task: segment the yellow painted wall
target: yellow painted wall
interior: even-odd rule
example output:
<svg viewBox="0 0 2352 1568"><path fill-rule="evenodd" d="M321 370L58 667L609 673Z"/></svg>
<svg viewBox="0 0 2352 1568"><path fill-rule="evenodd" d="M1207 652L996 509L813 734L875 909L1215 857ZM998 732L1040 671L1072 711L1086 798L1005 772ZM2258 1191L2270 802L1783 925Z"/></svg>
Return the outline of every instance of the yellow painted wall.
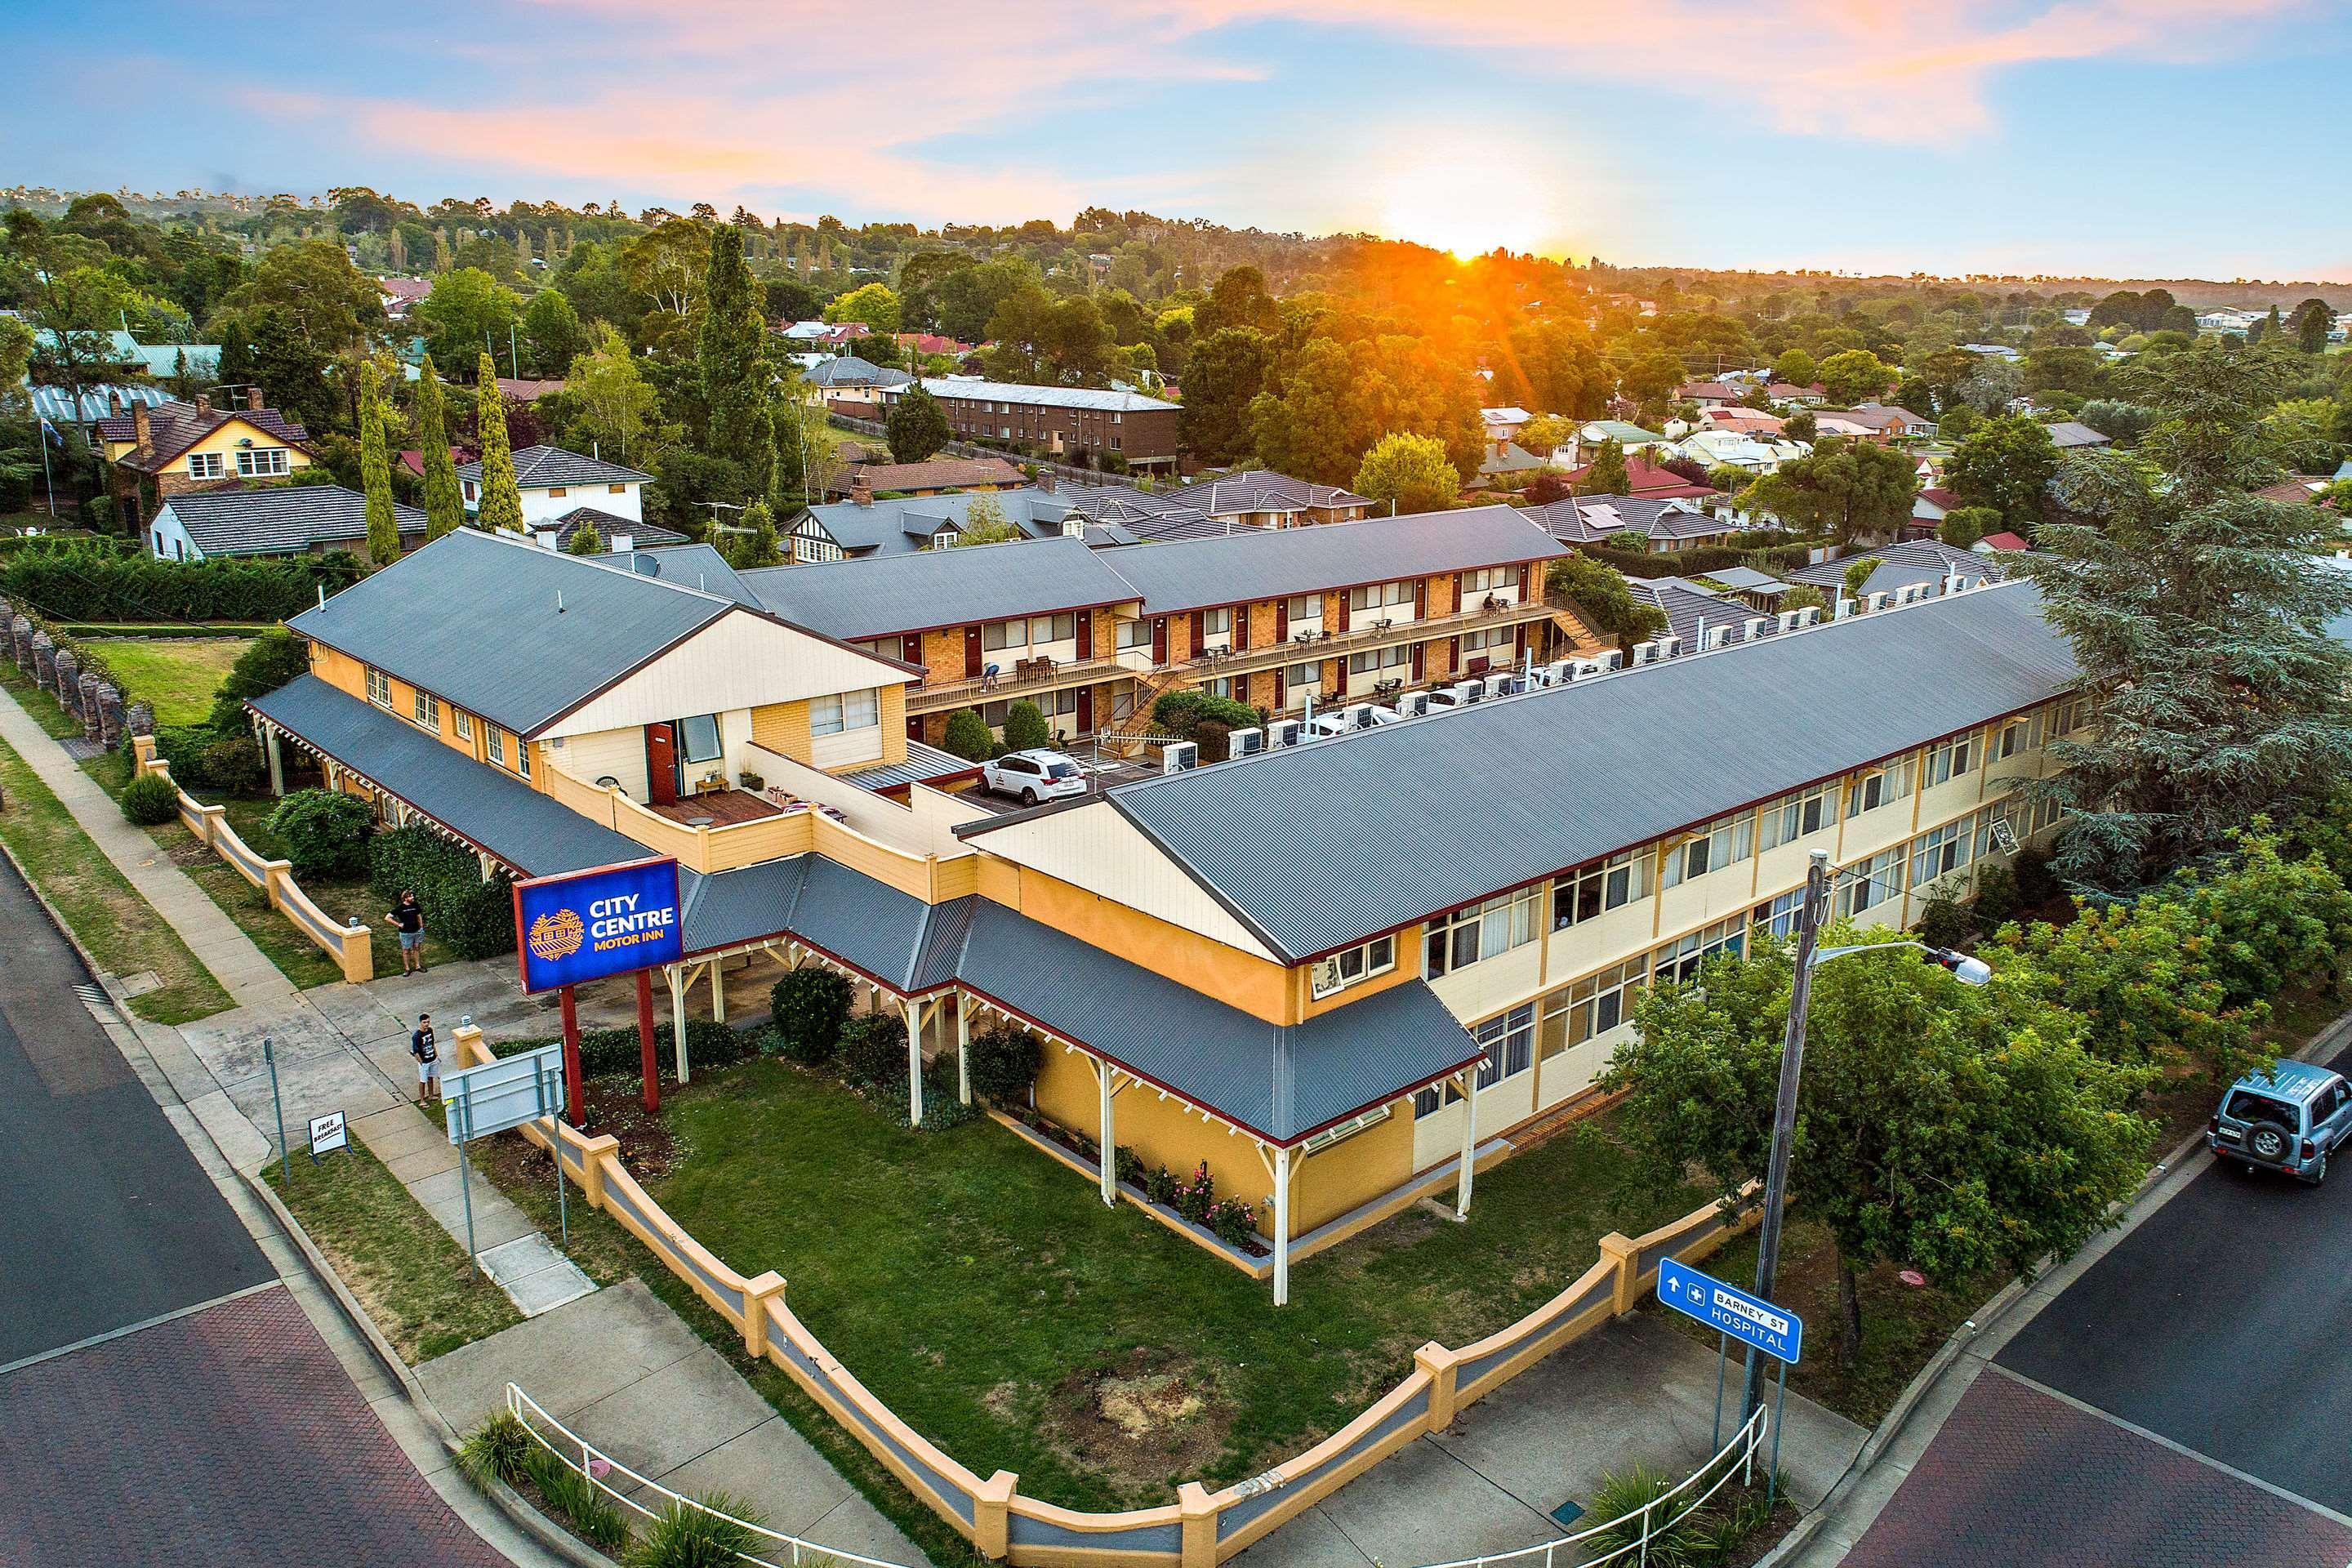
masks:
<svg viewBox="0 0 2352 1568"><path fill-rule="evenodd" d="M1312 994L1312 965L1302 965L1289 971L1297 1018L1310 1018L1376 994L1393 986L1407 984L1419 977L1421 972L1423 927L1415 925L1395 934L1397 963L1391 972L1361 982L1318 1001Z"/></svg>
<svg viewBox="0 0 2352 1568"><path fill-rule="evenodd" d="M1307 1157L1293 1177L1293 1235L1297 1237L1404 1183L1412 1175L1412 1116L1409 1097L1393 1103L1388 1119Z"/></svg>
<svg viewBox="0 0 2352 1568"><path fill-rule="evenodd" d="M804 700L751 709L753 743L804 765L813 765L813 742L808 701ZM903 695L900 700L900 721L903 726ZM900 756L903 761L903 740Z"/></svg>
<svg viewBox="0 0 2352 1568"><path fill-rule="evenodd" d="M886 684L879 688L878 712L883 733L881 764L886 765L904 763L907 758L907 687L903 684Z"/></svg>
<svg viewBox="0 0 2352 1568"><path fill-rule="evenodd" d="M1013 867L1017 879L1011 900L999 898L1030 917L1266 1021L1282 1023L1296 1021L1292 972L1027 867ZM983 875L981 890L996 898L992 879Z"/></svg>

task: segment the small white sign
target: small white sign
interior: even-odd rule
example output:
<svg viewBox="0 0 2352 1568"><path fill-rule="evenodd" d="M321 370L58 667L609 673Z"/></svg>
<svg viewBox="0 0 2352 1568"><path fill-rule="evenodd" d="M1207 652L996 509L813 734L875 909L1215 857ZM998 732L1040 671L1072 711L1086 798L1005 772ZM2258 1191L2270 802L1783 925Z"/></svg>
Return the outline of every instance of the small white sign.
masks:
<svg viewBox="0 0 2352 1568"><path fill-rule="evenodd" d="M2019 840L2012 826L2005 816L1995 817L1991 826L1991 832L1996 846L2002 854L2015 855L2019 848Z"/></svg>
<svg viewBox="0 0 2352 1568"><path fill-rule="evenodd" d="M345 1113L336 1110L309 1120L310 1148L313 1158L348 1146L348 1131Z"/></svg>

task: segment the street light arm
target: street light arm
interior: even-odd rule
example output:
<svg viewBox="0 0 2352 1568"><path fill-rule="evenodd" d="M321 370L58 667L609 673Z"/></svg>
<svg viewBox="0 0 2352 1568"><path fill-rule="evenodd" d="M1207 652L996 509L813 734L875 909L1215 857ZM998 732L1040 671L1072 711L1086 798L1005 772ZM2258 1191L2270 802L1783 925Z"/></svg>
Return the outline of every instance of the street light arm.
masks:
<svg viewBox="0 0 2352 1568"><path fill-rule="evenodd" d="M1832 961L1858 953L1905 949L1922 951L1965 984L1979 986L1986 984L1991 976L1991 968L1982 961L1957 952L1914 940L1828 948L1816 950L1808 960L1809 966L1816 967Z"/></svg>

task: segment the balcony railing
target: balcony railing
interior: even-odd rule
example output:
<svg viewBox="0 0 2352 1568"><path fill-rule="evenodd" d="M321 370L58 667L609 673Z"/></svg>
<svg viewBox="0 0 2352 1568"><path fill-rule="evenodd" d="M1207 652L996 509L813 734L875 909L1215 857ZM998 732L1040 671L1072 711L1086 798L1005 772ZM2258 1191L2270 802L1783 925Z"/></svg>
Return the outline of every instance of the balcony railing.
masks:
<svg viewBox="0 0 2352 1568"><path fill-rule="evenodd" d="M994 701L1125 676L1149 675L1153 668L1146 650L1132 650L1114 657L1057 661L1043 668L1034 666L1025 673L1019 672L1020 660L1009 660L997 675L929 683L908 693L908 711L914 715Z"/></svg>

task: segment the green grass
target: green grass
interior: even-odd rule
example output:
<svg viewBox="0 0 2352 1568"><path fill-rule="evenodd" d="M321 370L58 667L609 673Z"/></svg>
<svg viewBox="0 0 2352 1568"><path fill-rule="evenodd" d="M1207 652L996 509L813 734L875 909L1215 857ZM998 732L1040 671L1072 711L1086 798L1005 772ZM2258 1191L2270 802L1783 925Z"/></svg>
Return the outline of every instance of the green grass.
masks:
<svg viewBox="0 0 2352 1568"><path fill-rule="evenodd" d="M1087 1183L990 1121L923 1135L824 1078L759 1060L666 1099L664 1120L685 1156L652 1190L672 1215L729 1264L749 1275L772 1268L788 1278L792 1307L856 1374L903 1417L977 1473L1016 1470L1025 1494L1074 1508L1111 1509L1167 1501L1183 1479L1218 1484L1255 1473L1336 1429L1411 1370L1412 1348L1433 1339L1456 1346L1501 1327L1568 1284L1597 1259L1596 1238L1613 1228L1636 1233L1694 1206L1695 1194L1632 1194L1619 1184L1622 1162L1601 1125L1583 1125L1481 1177L1471 1224L1458 1226L1417 1208L1294 1269L1292 1306L1276 1310L1268 1289L1127 1206L1106 1210ZM636 1269L669 1300L684 1292L649 1256L627 1239L605 1266ZM778 1373L755 1380L790 1415ZM1139 1428L1122 1428L1114 1412L1144 1406Z"/></svg>
<svg viewBox="0 0 2352 1568"><path fill-rule="evenodd" d="M315 1166L306 1158L290 1161L290 1180L273 1161L263 1173L399 1354L413 1366L519 1322L521 1317L502 1289L486 1275L477 1281L463 1247L427 1215L383 1164L354 1137L348 1148L329 1153Z"/></svg>
<svg viewBox="0 0 2352 1568"><path fill-rule="evenodd" d="M67 713L52 696L37 687L31 677L17 668L12 658L0 658L0 689L5 689L47 733L56 738L77 738L84 733L81 722Z"/></svg>
<svg viewBox="0 0 2352 1568"><path fill-rule="evenodd" d="M170 638L90 639L87 646L113 671L131 700L143 700L151 703L158 726L180 726L208 722L215 690L250 641L233 637Z"/></svg>
<svg viewBox="0 0 2352 1568"><path fill-rule="evenodd" d="M14 751L0 744L0 791L5 791L5 809L0 809L0 837L103 968L120 976L152 970L163 982L161 987L131 1000L131 1010L154 1022L180 1025L229 1007L229 996L175 932L98 849L64 805Z"/></svg>

